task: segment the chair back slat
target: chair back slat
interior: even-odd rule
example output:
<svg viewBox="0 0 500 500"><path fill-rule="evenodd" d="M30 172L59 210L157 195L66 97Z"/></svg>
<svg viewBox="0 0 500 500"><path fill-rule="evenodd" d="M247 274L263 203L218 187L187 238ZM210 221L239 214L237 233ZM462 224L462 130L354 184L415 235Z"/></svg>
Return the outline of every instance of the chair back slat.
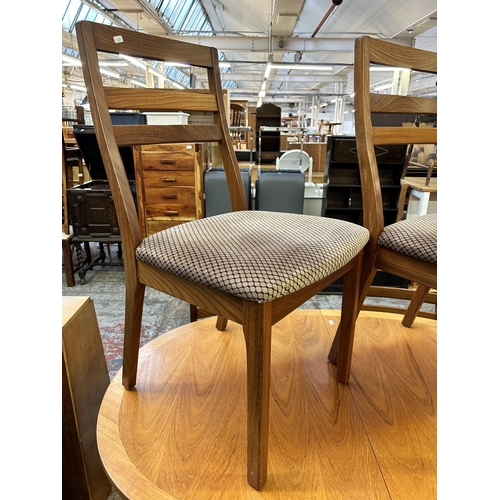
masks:
<svg viewBox="0 0 500 500"><path fill-rule="evenodd" d="M237 210L248 209L241 173L231 141L223 101L218 62L218 53L216 48L183 42L86 21L76 23L77 38L85 81L96 135L118 218L124 253L125 270L135 268L135 250L143 239L136 207L118 147L167 143L217 143L227 179L232 209ZM105 53L118 54L156 62L190 64L207 72L208 89L201 90L185 89L142 89L104 86L99 66L99 59ZM112 125L110 110L121 110L167 112L177 111L190 112L198 111L212 114L211 123L182 125ZM135 271L129 275L134 279Z"/></svg>
<svg viewBox="0 0 500 500"><path fill-rule="evenodd" d="M118 146L133 146L138 144L145 145L159 144L182 143L219 142L222 140L222 133L220 127L208 125L118 125L113 127L115 138Z"/></svg>
<svg viewBox="0 0 500 500"><path fill-rule="evenodd" d="M426 51L373 38L369 39L370 62L374 64L378 64L391 67L407 68L417 71L432 73L437 74L437 54Z"/></svg>
<svg viewBox="0 0 500 500"><path fill-rule="evenodd" d="M118 54L124 54L133 57L183 64L207 68L213 68L213 63L211 49L209 46L191 44L166 38L156 37L151 36L131 30L121 29L105 25L101 25L96 29L94 29L94 42L97 51Z"/></svg>
<svg viewBox="0 0 500 500"><path fill-rule="evenodd" d="M370 94L371 104L371 109L372 113L393 113L426 114L433 115L437 114L437 103L436 99L394 95L380 94Z"/></svg>
<svg viewBox="0 0 500 500"><path fill-rule="evenodd" d="M215 96L206 91L162 89L144 88L136 89L130 88L108 87L104 87L107 104L110 109L125 110L132 109L142 111L153 111L160 110L168 112L186 111L217 112L217 106Z"/></svg>
<svg viewBox="0 0 500 500"><path fill-rule="evenodd" d="M373 145L380 145L415 144L435 144L437 141L437 129L430 127L417 128L407 127L373 127Z"/></svg>

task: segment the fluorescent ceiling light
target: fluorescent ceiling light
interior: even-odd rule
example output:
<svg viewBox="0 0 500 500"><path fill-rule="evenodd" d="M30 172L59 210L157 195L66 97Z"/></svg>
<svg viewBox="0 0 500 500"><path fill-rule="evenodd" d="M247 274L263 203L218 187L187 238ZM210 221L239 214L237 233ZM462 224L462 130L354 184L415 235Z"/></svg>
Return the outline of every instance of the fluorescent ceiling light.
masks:
<svg viewBox="0 0 500 500"><path fill-rule="evenodd" d="M100 68L100 72L105 75L115 78L120 78L121 76L121 74L115 71L109 70L102 68Z"/></svg>
<svg viewBox="0 0 500 500"><path fill-rule="evenodd" d="M272 65L269 63L267 63L264 75L264 79L267 79L269 77L271 69L272 69Z"/></svg>
<svg viewBox="0 0 500 500"><path fill-rule="evenodd" d="M135 84L133 85L139 86L145 88L147 88L147 86L144 82L131 78L130 83Z"/></svg>
<svg viewBox="0 0 500 500"><path fill-rule="evenodd" d="M232 65L228 62L223 61L219 61L219 68L230 68L231 66Z"/></svg>
<svg viewBox="0 0 500 500"><path fill-rule="evenodd" d="M77 58L66 54L62 54L62 60L72 65L77 66L81 66L82 64L80 60L80 59Z"/></svg>
<svg viewBox="0 0 500 500"><path fill-rule="evenodd" d="M66 85L66 86L70 91L71 89L78 90L83 92L87 92L87 91L86 87L77 85L69 84Z"/></svg>
<svg viewBox="0 0 500 500"><path fill-rule="evenodd" d="M148 67L148 71L153 75L158 77L159 78L163 80L165 80L167 79L165 75L162 73L154 69L155 68Z"/></svg>
<svg viewBox="0 0 500 500"><path fill-rule="evenodd" d="M147 69L147 64L142 61L138 59L127 55L121 54L119 54L119 56L127 60L132 63L132 64L145 70Z"/></svg>
<svg viewBox="0 0 500 500"><path fill-rule="evenodd" d="M380 72L387 72L402 71L409 70L408 68L398 67L378 66L371 66L369 71Z"/></svg>
<svg viewBox="0 0 500 500"><path fill-rule="evenodd" d="M266 93L265 90L261 90L260 92L259 90L258 97L261 98L265 97Z"/></svg>
<svg viewBox="0 0 500 500"><path fill-rule="evenodd" d="M99 61L99 65L101 66L118 67L123 67L128 65L127 61L122 61L118 59L103 59Z"/></svg>
<svg viewBox="0 0 500 500"><path fill-rule="evenodd" d="M329 66L306 64L299 63L295 64L281 63L272 63L271 66L274 69L289 69L315 71L332 71L334 66Z"/></svg>

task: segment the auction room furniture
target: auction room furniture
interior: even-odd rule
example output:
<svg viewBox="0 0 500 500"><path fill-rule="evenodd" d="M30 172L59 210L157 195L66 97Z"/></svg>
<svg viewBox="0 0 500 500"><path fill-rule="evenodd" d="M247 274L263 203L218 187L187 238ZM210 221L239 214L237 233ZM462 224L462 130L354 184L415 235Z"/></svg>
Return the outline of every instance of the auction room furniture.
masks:
<svg viewBox="0 0 500 500"><path fill-rule="evenodd" d="M203 187L203 175L209 164L209 152L207 143L197 144L190 144L159 144L138 146L134 148L134 156L136 187L138 201L139 219L142 231L143 237L150 235L167 228L192 220L204 218Z"/></svg>
<svg viewBox="0 0 500 500"><path fill-rule="evenodd" d="M406 219L437 212L437 178L430 178L428 185L426 178L418 177L406 177L401 180L401 190L398 205L398 211L397 220L403 219L403 212L406 205Z"/></svg>
<svg viewBox="0 0 500 500"><path fill-rule="evenodd" d="M264 103L256 109L256 129L258 133L258 163L261 164L263 162L272 163L280 154L280 131L275 129L281 127L281 108L271 103Z"/></svg>
<svg viewBox="0 0 500 500"><path fill-rule="evenodd" d="M392 67L402 67L430 74L437 74L437 54L364 36L355 40L354 72L356 145L363 191L363 224L370 230L370 240L364 252L360 283L359 308L367 295L377 270L384 270L412 281L419 285L402 324L411 325L423 300L431 288L437 289L437 214L421 216L387 225L384 215L384 202L377 158L377 150L394 145L417 144L437 144L437 128L407 127L373 127L371 114L384 113L412 113L437 116L437 99L406 96L370 93L370 63ZM338 352L338 343L352 346L354 338L343 338L345 334L352 335L353 331L348 332L340 328L333 343L329 359L334 363Z"/></svg>
<svg viewBox="0 0 500 500"><path fill-rule="evenodd" d="M255 206L256 210L293 213L298 214L303 214L304 210L305 174L299 170L293 170L261 169L259 166L258 177L256 184L256 193Z"/></svg>
<svg viewBox="0 0 500 500"><path fill-rule="evenodd" d="M229 319L243 325L247 354L247 480L256 489L261 489L267 478L271 344L272 326L341 275L345 275L342 328L342 339L352 338L357 307L359 266L363 249L368 239L368 230L358 225L323 217L249 210L238 163L232 146L224 110L217 49L81 20L76 24L77 38L93 121L119 219L124 250L126 295L122 384L130 390L136 385L140 334L145 286L151 287L217 315L217 329L224 330ZM228 182L233 212L179 224L143 239L137 213L118 150L119 145L198 143L217 142ZM209 88L200 90L143 88L103 87L98 53L131 55L149 60L188 64L207 69ZM204 111L213 113L213 125L150 125L112 126L109 108L160 111ZM341 342L337 376L345 380L343 362L349 358L345 346ZM191 412L187 401L184 411Z"/></svg>
<svg viewBox="0 0 500 500"><path fill-rule="evenodd" d="M109 377L93 301L88 297L73 297L63 296L62 301L62 498L70 499L107 500L111 486L105 474L97 448L96 429L99 409L105 393L109 385Z"/></svg>

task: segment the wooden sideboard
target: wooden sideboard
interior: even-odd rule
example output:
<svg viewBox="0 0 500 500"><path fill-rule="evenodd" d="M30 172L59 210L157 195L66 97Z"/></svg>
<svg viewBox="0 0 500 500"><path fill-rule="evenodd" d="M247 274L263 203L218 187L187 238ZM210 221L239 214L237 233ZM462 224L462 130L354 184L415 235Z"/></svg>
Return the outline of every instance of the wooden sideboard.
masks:
<svg viewBox="0 0 500 500"><path fill-rule="evenodd" d="M144 237L173 226L192 220L203 218L204 214L203 191L203 174L209 164L209 144L165 144L134 147L134 160L136 175L136 188L139 218Z"/></svg>

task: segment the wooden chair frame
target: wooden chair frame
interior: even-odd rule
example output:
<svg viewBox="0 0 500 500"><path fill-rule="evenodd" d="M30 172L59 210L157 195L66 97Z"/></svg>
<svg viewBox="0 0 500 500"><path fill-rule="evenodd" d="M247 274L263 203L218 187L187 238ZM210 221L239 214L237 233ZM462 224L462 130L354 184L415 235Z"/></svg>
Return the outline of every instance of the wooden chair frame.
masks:
<svg viewBox="0 0 500 500"><path fill-rule="evenodd" d="M143 302L146 285L218 315L216 327L224 330L228 319L243 325L247 352L247 391L248 481L255 489L261 489L267 478L267 444L269 420L269 389L271 346L271 329L274 324L341 276L345 281L342 315L342 329L353 329L356 316L361 253L340 269L321 280L296 292L270 302L259 302L247 300L195 283L136 260L135 251L142 239L137 213L118 148L123 145L211 142L218 143L229 188L232 210L239 211L248 208L241 175L233 148L224 109L218 62L218 53L215 48L187 43L85 21L80 21L76 26L79 48L96 135L105 167L119 222L124 254L126 294L122 384L130 390L136 383ZM154 60L176 62L207 68L209 89L205 90L104 87L98 65L98 52L117 53ZM213 112L214 125L130 125L112 126L108 109L150 111L198 111ZM345 380L350 358L349 351L351 345L340 342L340 351L345 353L337 369L338 380ZM352 332L346 332L342 339L350 339Z"/></svg>
<svg viewBox="0 0 500 500"><path fill-rule="evenodd" d="M378 245L377 241L384 228L383 205L377 161L375 153L375 146L402 144L437 144L437 127L376 127L372 125L372 113L387 113L429 115L437 117L437 99L398 95L376 94L370 93L370 64L377 64L393 67L402 67L431 74L437 74L437 54L369 37L363 36L355 40L354 74L356 143L361 177L363 208L363 225L370 230L370 239L364 250L359 290L358 311L363 307L364 299L373 292L372 281L378 269L405 278L418 284L402 323L406 326L411 325L430 290L437 288L437 265L408 256ZM345 331L339 328L328 358L335 364L343 354L339 350L339 344ZM348 344L353 343L353 338L343 341Z"/></svg>

